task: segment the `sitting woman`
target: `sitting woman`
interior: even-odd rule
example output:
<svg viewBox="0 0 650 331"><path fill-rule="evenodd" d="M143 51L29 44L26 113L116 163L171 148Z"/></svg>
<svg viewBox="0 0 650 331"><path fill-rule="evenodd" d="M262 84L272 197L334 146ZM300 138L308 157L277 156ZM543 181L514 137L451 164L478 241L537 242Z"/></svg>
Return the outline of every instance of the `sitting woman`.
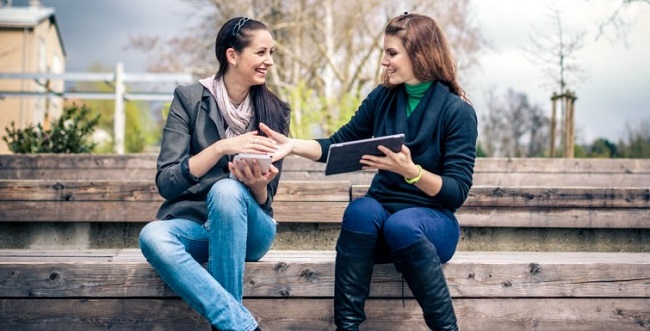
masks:
<svg viewBox="0 0 650 331"><path fill-rule="evenodd" d="M257 163L233 164L231 156L238 153L268 154L275 151L274 140L258 135L257 126L262 121L279 132L287 133L289 126L289 107L270 91L265 84L268 69L273 65L273 40L266 26L259 21L239 17L227 21L218 33L215 48L219 69L216 75L189 86L177 88L164 131L161 149L157 162L156 184L160 193L165 199L157 214L158 220L145 225L140 234L140 246L144 255L163 280L191 307L207 319L214 329L250 331L259 329L257 322L242 303L245 262L260 260L271 247L277 230L271 206L279 181L281 161L275 162L265 174ZM201 265L207 262L207 270Z"/></svg>
<svg viewBox="0 0 650 331"><path fill-rule="evenodd" d="M477 117L457 81L455 64L443 32L432 18L415 14L404 14L389 21L385 29L383 58L380 64L384 67L383 84L370 92L350 121L327 139L306 140L292 139L261 124L261 130L278 143L278 151L274 157L279 159L290 153L321 162L326 161L330 144L401 133L405 134L405 143L397 153L380 145L381 156L364 155L360 161L366 169L378 169L366 196L350 203L343 215L341 230L337 244L334 303L335 323L339 330L357 330L365 319L364 304L368 296L373 264L393 262L396 268L403 276L423 311L426 324L433 330L458 330L453 306L441 265L451 259L455 252L460 234L459 225L454 213L466 200L472 181L477 135Z"/></svg>

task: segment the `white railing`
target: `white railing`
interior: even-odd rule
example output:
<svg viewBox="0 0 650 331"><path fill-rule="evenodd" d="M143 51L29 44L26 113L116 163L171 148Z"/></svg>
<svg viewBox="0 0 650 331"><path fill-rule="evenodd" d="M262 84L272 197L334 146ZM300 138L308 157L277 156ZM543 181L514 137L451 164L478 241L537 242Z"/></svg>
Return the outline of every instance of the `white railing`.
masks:
<svg viewBox="0 0 650 331"><path fill-rule="evenodd" d="M79 81L105 82L113 84L115 92L78 92L65 90L61 91L54 91L50 89L41 92L33 91L0 91L0 99L7 97L31 97L54 98L58 97L66 99L74 98L79 99L90 99L111 100L115 101L114 133L115 143L114 149L116 154L124 154L125 118L124 102L130 100L153 101L171 101L173 97L173 90L153 92L128 92L125 83L129 82L146 83L172 83L176 86L192 82L192 74L178 73L124 73L123 63L117 63L115 72L94 73L88 72L64 73L60 74L44 73L0 73L0 79L28 79L35 80L39 85L48 86L47 81L64 81L64 87L66 82Z"/></svg>

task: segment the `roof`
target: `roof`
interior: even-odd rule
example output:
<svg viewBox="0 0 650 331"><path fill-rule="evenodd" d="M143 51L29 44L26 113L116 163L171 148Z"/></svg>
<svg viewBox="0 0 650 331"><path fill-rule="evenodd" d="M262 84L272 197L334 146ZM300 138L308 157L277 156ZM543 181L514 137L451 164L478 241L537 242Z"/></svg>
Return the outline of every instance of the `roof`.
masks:
<svg viewBox="0 0 650 331"><path fill-rule="evenodd" d="M51 24L55 26L64 57L66 53L60 29L55 18L55 8L37 7L29 6L31 7L0 7L0 28L32 28L46 20L50 20Z"/></svg>
<svg viewBox="0 0 650 331"><path fill-rule="evenodd" d="M17 7L0 7L0 27L15 27L19 28L26 27L33 27L45 20L53 18L55 10L53 8Z"/></svg>

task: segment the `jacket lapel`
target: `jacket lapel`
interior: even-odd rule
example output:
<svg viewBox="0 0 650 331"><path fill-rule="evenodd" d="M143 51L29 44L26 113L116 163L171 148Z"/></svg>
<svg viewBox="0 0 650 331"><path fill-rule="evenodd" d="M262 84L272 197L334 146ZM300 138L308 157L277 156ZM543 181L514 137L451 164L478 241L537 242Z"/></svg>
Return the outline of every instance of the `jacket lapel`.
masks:
<svg viewBox="0 0 650 331"><path fill-rule="evenodd" d="M201 111L205 111L209 117L216 126L219 137L224 138L226 137L225 130L225 126L214 96L210 92L209 90L204 88L203 91L201 106Z"/></svg>

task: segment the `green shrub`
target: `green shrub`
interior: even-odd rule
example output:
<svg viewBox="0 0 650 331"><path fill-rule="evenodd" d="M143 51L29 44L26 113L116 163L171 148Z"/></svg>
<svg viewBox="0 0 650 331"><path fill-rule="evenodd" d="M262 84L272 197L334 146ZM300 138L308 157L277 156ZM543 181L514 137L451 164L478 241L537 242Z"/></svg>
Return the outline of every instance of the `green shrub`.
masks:
<svg viewBox="0 0 650 331"><path fill-rule="evenodd" d="M5 128L7 134L1 138L7 143L10 150L15 153L90 153L96 145L91 141L90 137L99 121L99 115L89 119L90 109L85 106L79 107L74 105L65 109L61 117L52 123L51 129L45 131L40 123L36 126L30 125L23 129L17 129L13 121L9 127Z"/></svg>

